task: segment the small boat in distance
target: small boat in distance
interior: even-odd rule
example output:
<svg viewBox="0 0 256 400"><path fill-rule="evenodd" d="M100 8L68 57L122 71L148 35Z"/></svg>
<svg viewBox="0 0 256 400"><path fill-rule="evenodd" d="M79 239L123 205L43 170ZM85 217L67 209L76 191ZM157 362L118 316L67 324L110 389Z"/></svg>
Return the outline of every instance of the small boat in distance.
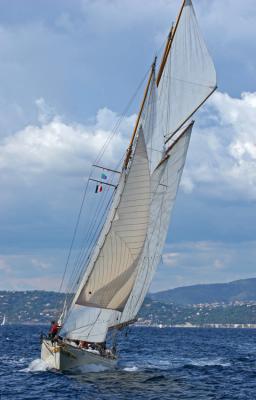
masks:
<svg viewBox="0 0 256 400"><path fill-rule="evenodd" d="M6 323L6 317L4 314L3 319L1 323L1 326L4 326Z"/></svg>
<svg viewBox="0 0 256 400"><path fill-rule="evenodd" d="M65 276L70 259L70 252L61 285L67 280L66 298L59 322L59 336L42 338L41 358L53 368L60 370L67 370L92 364L113 367L117 361L116 351L118 335L129 325L134 323L160 261L168 230L171 216L184 166L194 121L190 119L216 89L216 75L215 68L199 29L191 0L183 0L176 22L171 28L159 64L156 58L151 67L142 101L130 142L122 161L117 167L110 165L104 167L95 163L91 168L102 172L97 179L90 173L84 196L88 193L91 184L97 183L93 201L87 200L81 204L87 206L88 217L84 225L89 231L83 242L84 247L76 258L68 280ZM96 207L96 196L101 196L107 206L103 214L103 201Z"/></svg>

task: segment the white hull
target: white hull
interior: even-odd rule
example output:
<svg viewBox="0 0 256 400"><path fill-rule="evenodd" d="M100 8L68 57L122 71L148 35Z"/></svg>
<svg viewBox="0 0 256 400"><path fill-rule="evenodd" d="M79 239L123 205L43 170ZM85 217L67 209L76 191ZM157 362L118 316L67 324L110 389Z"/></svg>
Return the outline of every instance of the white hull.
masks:
<svg viewBox="0 0 256 400"><path fill-rule="evenodd" d="M64 371L73 369L77 369L82 368L88 366L101 366L109 369L115 367L117 360L112 358L105 357L83 349L77 348L73 346L66 343L64 344L53 343L49 340L43 340L41 348L41 359L48 364L50 368Z"/></svg>

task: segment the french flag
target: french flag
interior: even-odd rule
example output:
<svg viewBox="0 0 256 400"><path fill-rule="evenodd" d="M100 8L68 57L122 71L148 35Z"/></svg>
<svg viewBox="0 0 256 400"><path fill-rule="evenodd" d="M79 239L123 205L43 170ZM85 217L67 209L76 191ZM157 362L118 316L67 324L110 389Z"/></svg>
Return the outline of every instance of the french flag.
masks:
<svg viewBox="0 0 256 400"><path fill-rule="evenodd" d="M103 188L101 184L97 184L96 186L95 193L98 193L103 191Z"/></svg>

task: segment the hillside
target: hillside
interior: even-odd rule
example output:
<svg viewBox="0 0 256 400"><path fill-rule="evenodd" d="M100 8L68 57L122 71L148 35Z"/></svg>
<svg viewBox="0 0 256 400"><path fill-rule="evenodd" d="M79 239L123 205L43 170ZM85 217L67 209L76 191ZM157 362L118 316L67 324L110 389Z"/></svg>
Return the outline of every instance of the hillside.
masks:
<svg viewBox="0 0 256 400"><path fill-rule="evenodd" d="M228 283L195 285L193 286L181 287L156 293L150 294L151 299L168 304L173 303L183 305L193 304L228 303L232 303L236 301L248 302L249 301L256 301L256 278L249 279L239 280Z"/></svg>
<svg viewBox="0 0 256 400"><path fill-rule="evenodd" d="M145 325L160 325L175 326L179 325L192 326L208 326L214 324L221 324L225 325L232 324L256 324L256 301L238 301L229 304L216 302L212 303L188 305L182 305L171 303L164 303L147 297L144 302L139 314L139 323ZM5 291L0 291L0 323L5 314L8 324L49 324L51 320L56 318L60 314L65 295L56 292L36 291L13 292Z"/></svg>

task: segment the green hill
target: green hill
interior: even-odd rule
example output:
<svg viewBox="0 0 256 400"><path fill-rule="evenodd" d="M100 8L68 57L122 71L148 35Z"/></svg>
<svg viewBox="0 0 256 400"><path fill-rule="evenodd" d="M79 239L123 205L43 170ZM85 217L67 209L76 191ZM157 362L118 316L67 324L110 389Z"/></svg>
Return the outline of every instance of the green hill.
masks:
<svg viewBox="0 0 256 400"><path fill-rule="evenodd" d="M256 301L256 278L249 279L239 280L228 283L212 284L204 284L177 288L150 294L151 299L162 302L167 304L172 303L184 305L193 304L220 303L231 303L237 301Z"/></svg>
<svg viewBox="0 0 256 400"><path fill-rule="evenodd" d="M167 325L191 325L206 326L210 324L256 324L256 279L253 278L224 284L198 285L174 289L149 295L145 300L138 317L140 323L148 325L160 324ZM0 291L0 323L4 315L6 315L7 323L12 323L49 324L51 320L60 315L65 296L63 293L40 291Z"/></svg>

